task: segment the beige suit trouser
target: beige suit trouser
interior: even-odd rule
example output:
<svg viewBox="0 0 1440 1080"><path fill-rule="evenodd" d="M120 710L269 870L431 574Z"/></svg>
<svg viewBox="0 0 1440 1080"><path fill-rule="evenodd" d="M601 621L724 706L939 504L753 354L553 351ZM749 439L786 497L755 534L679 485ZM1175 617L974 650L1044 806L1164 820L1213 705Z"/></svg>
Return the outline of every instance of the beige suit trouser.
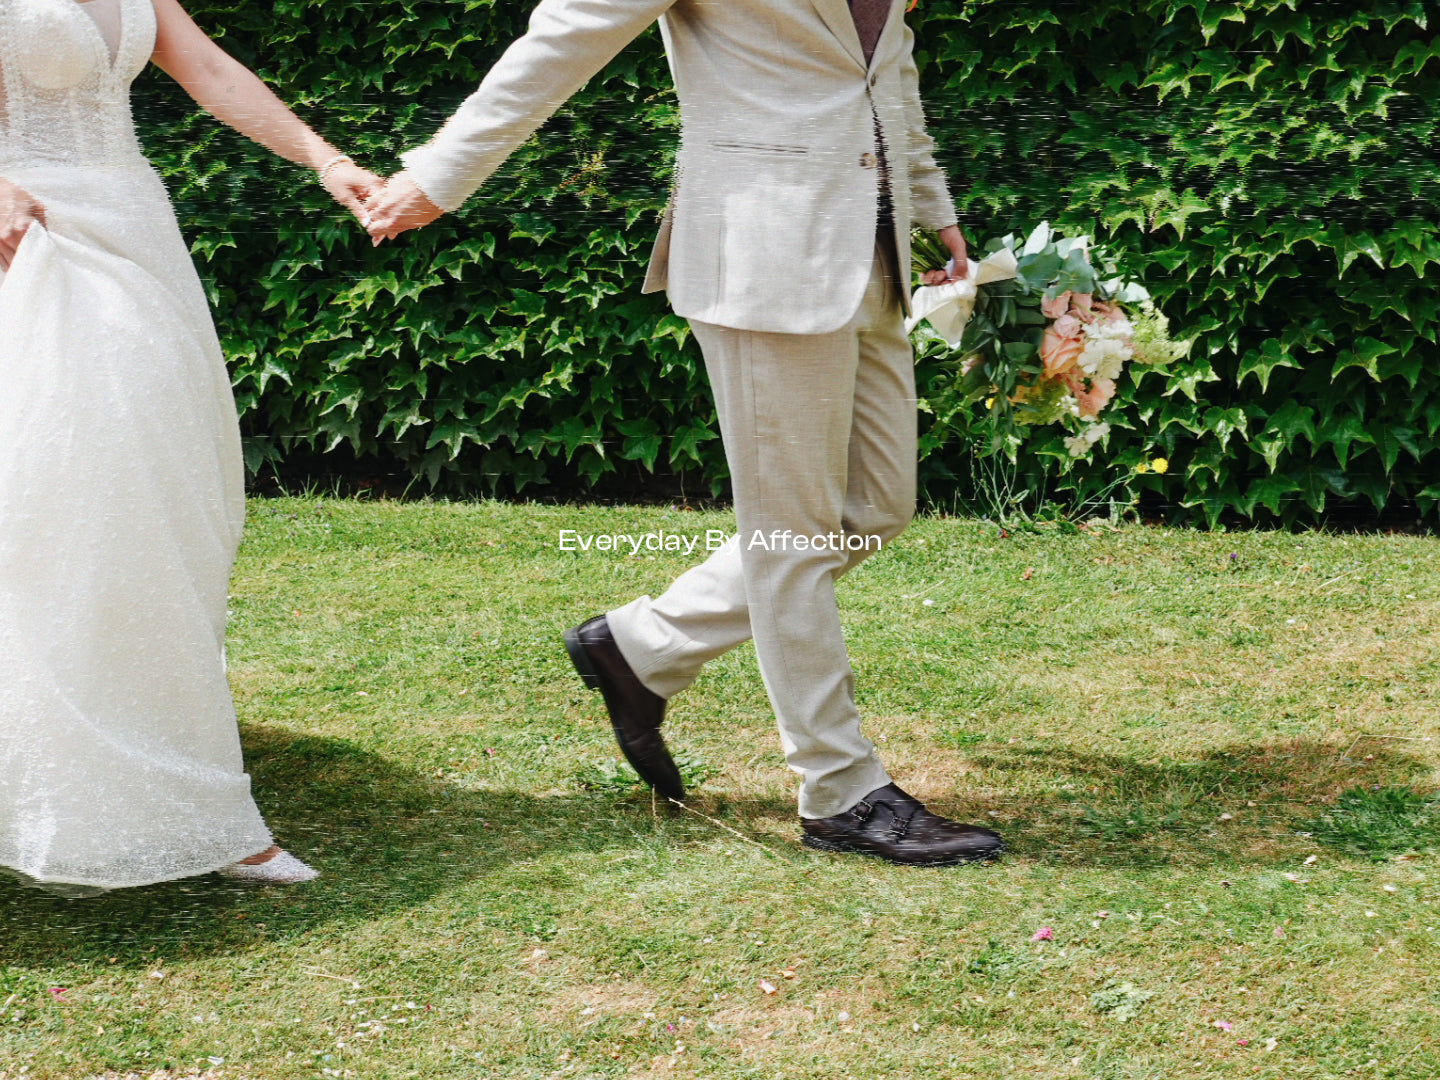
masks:
<svg viewBox="0 0 1440 1080"><path fill-rule="evenodd" d="M834 588L836 579L902 532L914 513L918 419L912 355L890 262L878 252L864 299L848 326L829 334L797 335L739 330L692 321L713 389L732 481L737 537L680 577L657 600L646 596L607 614L620 650L647 688L668 699L691 683L705 662L753 637L764 682L775 712L788 765L802 777L798 811L804 818L838 815L890 780L871 742L862 734Z"/></svg>

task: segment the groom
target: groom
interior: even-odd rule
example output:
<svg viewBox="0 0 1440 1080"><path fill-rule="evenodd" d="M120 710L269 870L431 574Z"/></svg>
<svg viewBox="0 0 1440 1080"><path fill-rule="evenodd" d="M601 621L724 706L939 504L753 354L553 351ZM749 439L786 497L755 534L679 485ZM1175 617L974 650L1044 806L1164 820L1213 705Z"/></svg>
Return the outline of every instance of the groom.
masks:
<svg viewBox="0 0 1440 1080"><path fill-rule="evenodd" d="M954 256L951 269L926 276L930 285L965 276L966 246L924 123L902 0L540 0L528 27L431 142L404 155L405 168L372 206L369 228L378 243L459 207L550 114L658 17L683 114L675 189L655 246L645 290L666 289L675 312L687 318L704 354L732 479L738 538L677 579L659 599L645 596L567 632L566 649L586 684L601 691L620 745L639 774L666 798L682 800L684 785L660 733L667 700L692 682L705 662L752 637L789 766L802 777L799 806L804 843L816 848L869 854L902 863L947 864L995 857L1004 846L995 832L938 817L891 781L861 726L834 590L835 580L906 528L916 499L917 418L912 356L905 330L911 223L936 230Z"/></svg>

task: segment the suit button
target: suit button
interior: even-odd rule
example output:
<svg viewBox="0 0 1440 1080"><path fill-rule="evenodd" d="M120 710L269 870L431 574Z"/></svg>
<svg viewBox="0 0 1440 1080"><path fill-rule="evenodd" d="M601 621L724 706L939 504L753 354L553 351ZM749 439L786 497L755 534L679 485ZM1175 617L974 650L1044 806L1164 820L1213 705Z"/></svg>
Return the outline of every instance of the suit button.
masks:
<svg viewBox="0 0 1440 1080"><path fill-rule="evenodd" d="M859 162L860 166L864 168L875 168L878 164L876 154L867 151L861 154Z"/></svg>
<svg viewBox="0 0 1440 1080"><path fill-rule="evenodd" d="M872 88L876 86L878 82L878 74L872 74L869 79L869 84Z"/></svg>

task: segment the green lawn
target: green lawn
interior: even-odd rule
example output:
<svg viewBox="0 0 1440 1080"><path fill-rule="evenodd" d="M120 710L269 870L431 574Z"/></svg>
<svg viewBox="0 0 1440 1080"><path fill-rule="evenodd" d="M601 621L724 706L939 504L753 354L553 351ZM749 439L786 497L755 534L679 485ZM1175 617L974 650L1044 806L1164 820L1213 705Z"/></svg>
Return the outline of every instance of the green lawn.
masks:
<svg viewBox="0 0 1440 1080"><path fill-rule="evenodd" d="M1013 533L973 520L925 519L840 586L863 713L897 779L941 812L995 825L1012 845L1000 864L933 870L818 854L798 845L792 791L750 648L718 660L672 708L671 741L704 780L690 815L660 811L621 774L599 701L571 672L558 636L567 625L667 583L690 559L558 551L558 533L728 530L727 515L647 509L256 500L233 588L230 667L259 801L281 841L324 872L314 885L265 889L202 878L69 902L0 883L0 1077L194 1076L265 1080L312 1077L1079 1078L1429 1078L1440 1074L1440 811L1432 803L1440 760L1440 540L1402 536L1206 534L1141 527Z"/></svg>

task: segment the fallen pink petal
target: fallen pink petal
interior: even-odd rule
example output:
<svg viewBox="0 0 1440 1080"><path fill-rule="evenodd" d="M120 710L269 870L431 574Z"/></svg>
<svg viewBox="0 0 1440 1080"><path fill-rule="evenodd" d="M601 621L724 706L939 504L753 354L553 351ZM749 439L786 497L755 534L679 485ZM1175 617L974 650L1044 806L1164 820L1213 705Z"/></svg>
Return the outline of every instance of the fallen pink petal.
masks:
<svg viewBox="0 0 1440 1080"><path fill-rule="evenodd" d="M1053 940L1054 936L1053 929L1047 926L1042 926L1032 935L1031 942L1048 941Z"/></svg>
<svg viewBox="0 0 1440 1080"><path fill-rule="evenodd" d="M759 988L767 995L772 995L776 993L777 989L775 985L764 979L759 980Z"/></svg>
<svg viewBox="0 0 1440 1080"><path fill-rule="evenodd" d="M1213 1021L1213 1026L1227 1032L1233 1029L1233 1025L1231 1022L1224 1020Z"/></svg>

